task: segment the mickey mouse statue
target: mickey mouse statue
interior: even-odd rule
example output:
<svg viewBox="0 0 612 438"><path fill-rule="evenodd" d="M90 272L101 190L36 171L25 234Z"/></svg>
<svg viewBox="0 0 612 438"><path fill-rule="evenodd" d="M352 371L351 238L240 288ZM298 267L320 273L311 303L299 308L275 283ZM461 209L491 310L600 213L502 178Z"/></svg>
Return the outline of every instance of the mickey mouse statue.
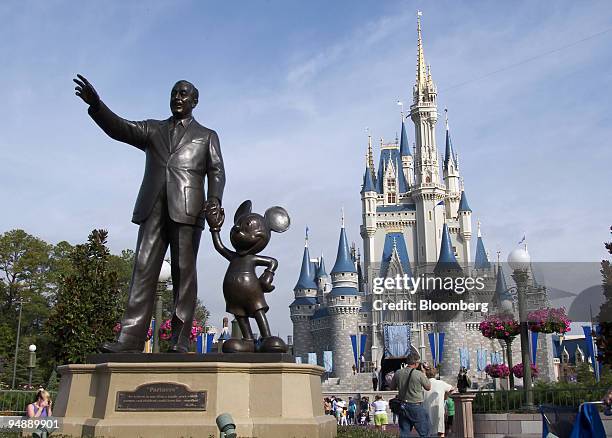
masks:
<svg viewBox="0 0 612 438"><path fill-rule="evenodd" d="M206 219L209 225L215 249L230 262L223 283L223 291L226 302L226 311L234 315L242 332L242 338L232 338L224 342L222 349L224 353L246 352L255 352L255 344L249 318L255 318L262 337L257 352L287 352L287 346L281 338L271 335L266 313L269 309L263 293L274 290L272 282L278 263L274 258L256 255L266 247L270 240L272 231L280 233L286 231L290 224L290 218L285 209L277 206L269 208L263 216L252 212L252 202L248 200L239 205L234 217L234 224L230 232L230 240L235 251L226 248L221 240L220 233L225 217L223 208L217 216L211 211L206 210ZM255 269L259 266L266 267L263 273L258 277Z"/></svg>

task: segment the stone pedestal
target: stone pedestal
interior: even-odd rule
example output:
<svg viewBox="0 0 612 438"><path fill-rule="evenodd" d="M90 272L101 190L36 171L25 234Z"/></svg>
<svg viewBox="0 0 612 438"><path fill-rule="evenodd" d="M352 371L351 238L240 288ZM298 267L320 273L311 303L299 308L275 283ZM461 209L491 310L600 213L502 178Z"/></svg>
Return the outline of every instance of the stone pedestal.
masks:
<svg viewBox="0 0 612 438"><path fill-rule="evenodd" d="M455 416L453 428L456 436L464 438L474 438L474 424L472 408L472 404L476 394L474 393L453 393L451 396L455 403Z"/></svg>
<svg viewBox="0 0 612 438"><path fill-rule="evenodd" d="M58 370L61 376L59 391L53 413L64 421L61 433L75 437L116 437L178 438L220 436L214 419L223 412L232 415L240 437L278 438L330 438L336 436L336 423L334 418L324 415L322 401L320 377L324 371L322 367L280 361L266 362L263 356L254 354L250 362L238 362L239 357L232 355L190 355L172 356L175 362L165 362L167 355L145 354L141 355L99 355L91 359L89 364L59 366Z"/></svg>

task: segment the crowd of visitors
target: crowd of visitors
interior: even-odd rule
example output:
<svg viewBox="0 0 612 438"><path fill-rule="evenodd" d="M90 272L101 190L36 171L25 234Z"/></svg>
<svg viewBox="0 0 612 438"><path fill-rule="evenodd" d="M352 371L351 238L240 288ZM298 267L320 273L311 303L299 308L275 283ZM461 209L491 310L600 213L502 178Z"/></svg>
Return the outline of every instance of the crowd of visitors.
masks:
<svg viewBox="0 0 612 438"><path fill-rule="evenodd" d="M420 363L416 357L409 356L399 369L386 373L383 378L387 388L398 391L398 395L390 401L385 401L381 395L375 395L372 403L366 395L359 399L348 397L348 402L334 396L324 398L324 406L325 414L333 415L339 425L368 425L372 424L384 431L389 423L388 411L389 407L393 415L393 424L399 423L400 433L400 438L408 437L414 428L420 437L444 437L452 431L455 409L455 403L449 395L457 389L442 380L436 378L437 370L426 363ZM378 390L378 370L374 369L372 373L372 382L374 391Z"/></svg>

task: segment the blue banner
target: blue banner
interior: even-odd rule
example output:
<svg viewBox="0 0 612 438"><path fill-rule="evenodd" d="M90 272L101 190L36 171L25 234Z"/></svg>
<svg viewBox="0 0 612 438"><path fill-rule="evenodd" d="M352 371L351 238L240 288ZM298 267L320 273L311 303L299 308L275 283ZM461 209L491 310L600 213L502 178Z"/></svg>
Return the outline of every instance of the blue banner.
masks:
<svg viewBox="0 0 612 438"><path fill-rule="evenodd" d="M484 371L487 364L487 350L479 349L477 349L477 371Z"/></svg>
<svg viewBox="0 0 612 438"><path fill-rule="evenodd" d="M201 334L197 336L196 341L196 352L200 354L201 354L204 352L203 341L203 334Z"/></svg>
<svg viewBox="0 0 612 438"><path fill-rule="evenodd" d="M596 379L599 383L599 374L598 365L595 359L595 356L593 343L592 328L589 326L582 326L585 337L585 341L588 353L591 361Z"/></svg>
<svg viewBox="0 0 612 438"><path fill-rule="evenodd" d="M208 333L206 336L206 352L208 353L212 352L214 341L214 333Z"/></svg>
<svg viewBox="0 0 612 438"><path fill-rule="evenodd" d="M333 369L333 355L332 351L323 351L323 363L325 370L327 373L331 373Z"/></svg>
<svg viewBox="0 0 612 438"><path fill-rule="evenodd" d="M531 360L533 365L536 365L536 363L538 339L539 332L531 332L531 351L532 355Z"/></svg>
<svg viewBox="0 0 612 438"><path fill-rule="evenodd" d="M358 358L357 343L357 339L356 335L350 335L351 342L354 359L355 368L356 366L358 369L359 364L358 363Z"/></svg>
<svg viewBox="0 0 612 438"><path fill-rule="evenodd" d="M491 355L491 364L494 365L498 365L503 363L502 356L501 352L492 352Z"/></svg>
<svg viewBox="0 0 612 438"><path fill-rule="evenodd" d="M466 369L470 369L470 358L469 351L467 347L460 347L459 350L460 362L460 366Z"/></svg>
<svg viewBox="0 0 612 438"><path fill-rule="evenodd" d="M361 334L360 339L360 355L364 355L365 356L366 343L367 339L367 335L365 334Z"/></svg>
<svg viewBox="0 0 612 438"><path fill-rule="evenodd" d="M384 325L384 337L385 357L405 357L409 355L411 350L410 347L410 330L408 325Z"/></svg>
<svg viewBox="0 0 612 438"><path fill-rule="evenodd" d="M308 353L308 364L315 365L317 365L317 357L316 353L312 352Z"/></svg>
<svg viewBox="0 0 612 438"><path fill-rule="evenodd" d="M304 363L302 361L302 357L298 356L296 356L295 358L295 362L296 364L300 364Z"/></svg>
<svg viewBox="0 0 612 438"><path fill-rule="evenodd" d="M155 337L159 334L156 333L156 329L155 318L152 318L151 321L152 336L151 339L151 346L153 345Z"/></svg>
<svg viewBox="0 0 612 438"><path fill-rule="evenodd" d="M432 357L433 365L435 368L436 360L436 353L437 347L436 349L435 334L433 333L429 333L428 336L429 344Z"/></svg>
<svg viewBox="0 0 612 438"><path fill-rule="evenodd" d="M439 365L443 360L444 345L445 333L443 332L439 332L438 335L438 351L437 364Z"/></svg>

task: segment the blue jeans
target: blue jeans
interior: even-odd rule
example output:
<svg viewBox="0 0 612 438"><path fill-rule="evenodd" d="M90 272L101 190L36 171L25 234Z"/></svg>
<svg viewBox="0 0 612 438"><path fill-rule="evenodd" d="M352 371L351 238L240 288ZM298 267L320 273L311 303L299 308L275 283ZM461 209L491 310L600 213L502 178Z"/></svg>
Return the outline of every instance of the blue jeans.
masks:
<svg viewBox="0 0 612 438"><path fill-rule="evenodd" d="M416 404L402 403L402 409L399 418L400 438L409 438L412 427L414 427L419 435L419 437L429 437L429 415L425 408L420 404Z"/></svg>

